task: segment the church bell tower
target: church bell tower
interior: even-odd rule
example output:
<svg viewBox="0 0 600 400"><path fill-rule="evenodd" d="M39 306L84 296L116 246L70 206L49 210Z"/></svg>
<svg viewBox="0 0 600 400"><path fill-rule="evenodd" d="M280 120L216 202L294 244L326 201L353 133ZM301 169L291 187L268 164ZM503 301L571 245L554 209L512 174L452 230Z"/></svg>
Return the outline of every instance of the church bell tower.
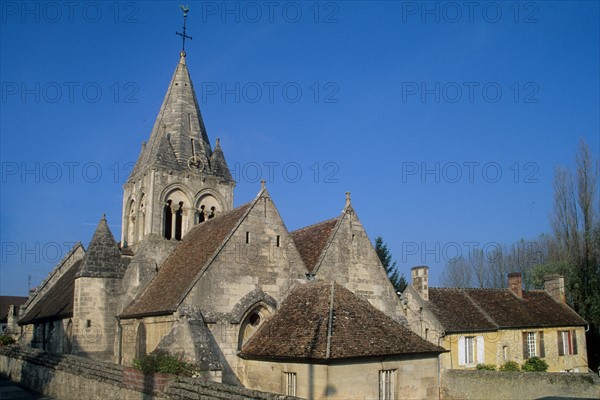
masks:
<svg viewBox="0 0 600 400"><path fill-rule="evenodd" d="M233 190L235 186L218 139L212 149L204 124L197 99L186 63L185 40L190 38L186 33L187 8L183 8L184 14L184 24L182 36L183 45L179 60L147 143L143 143L141 153L124 187L121 247L134 247L149 235L159 235L167 240L180 240L195 225L233 208Z"/></svg>

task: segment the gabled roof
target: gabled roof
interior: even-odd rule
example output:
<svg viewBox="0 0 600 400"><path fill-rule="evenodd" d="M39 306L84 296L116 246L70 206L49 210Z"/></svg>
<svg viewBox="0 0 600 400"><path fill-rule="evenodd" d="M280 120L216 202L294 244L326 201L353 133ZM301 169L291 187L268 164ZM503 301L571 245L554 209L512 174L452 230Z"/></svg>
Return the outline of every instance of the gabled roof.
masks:
<svg viewBox="0 0 600 400"><path fill-rule="evenodd" d="M436 317L447 333L477 331L487 331L500 329L575 326L583 326L587 324L579 315L566 304L557 302L546 291L523 291L520 299L511 289L429 288L429 302L424 302Z"/></svg>
<svg viewBox="0 0 600 400"><path fill-rule="evenodd" d="M42 296L26 313L19 321L20 325L35 323L39 321L69 318L73 316L74 284L75 276L81 266L82 260L77 260Z"/></svg>
<svg viewBox="0 0 600 400"><path fill-rule="evenodd" d="M123 312L121 317L126 317L167 314L174 312L184 297L193 286L202 270L216 254L256 201L256 200L197 225L188 232L160 268L157 274L142 292Z"/></svg>
<svg viewBox="0 0 600 400"><path fill-rule="evenodd" d="M314 272L316 266L322 254L330 240L337 224L341 217L338 217L299 229L290 233L301 257L310 273Z"/></svg>
<svg viewBox="0 0 600 400"><path fill-rule="evenodd" d="M19 306L23 304L27 301L28 297L20 296L0 296L0 322L6 322L8 314L9 308L12 305Z"/></svg>
<svg viewBox="0 0 600 400"><path fill-rule="evenodd" d="M271 319L265 322L243 347L240 356L247 358L315 361L322 362L356 358L366 358L428 353L437 355L445 350L422 339L414 333L375 308L367 301L355 295L340 285L322 281L315 281L297 286L283 302L280 308Z"/></svg>

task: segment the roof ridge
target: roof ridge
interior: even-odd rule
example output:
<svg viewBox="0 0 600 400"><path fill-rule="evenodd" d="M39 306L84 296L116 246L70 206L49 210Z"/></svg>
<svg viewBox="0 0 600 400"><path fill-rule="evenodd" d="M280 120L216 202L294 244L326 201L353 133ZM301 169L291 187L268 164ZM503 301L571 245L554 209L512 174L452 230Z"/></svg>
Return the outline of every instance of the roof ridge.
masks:
<svg viewBox="0 0 600 400"><path fill-rule="evenodd" d="M459 291L468 290L475 290L496 291L503 291L510 290L507 288L473 288L467 287L463 288L459 287L450 287L452 288L444 287L430 287L429 290L455 290Z"/></svg>
<svg viewBox="0 0 600 400"><path fill-rule="evenodd" d="M334 220L336 220L340 218L340 216L338 216L332 218L308 225L304 227L291 231L290 234L291 234L309 229L322 224L328 223Z"/></svg>

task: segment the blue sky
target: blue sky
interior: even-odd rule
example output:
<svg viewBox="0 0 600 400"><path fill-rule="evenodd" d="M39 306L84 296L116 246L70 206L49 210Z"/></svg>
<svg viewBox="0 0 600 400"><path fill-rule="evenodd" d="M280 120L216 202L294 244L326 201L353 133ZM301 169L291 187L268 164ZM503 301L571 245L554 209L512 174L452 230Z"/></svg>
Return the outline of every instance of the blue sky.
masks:
<svg viewBox="0 0 600 400"><path fill-rule="evenodd" d="M552 208L552 179L556 165L572 166L579 138L584 137L597 157L600 149L599 2L478 2L470 8L463 2L280 2L272 7L264 2L218 2L189 2L187 61L212 144L218 136L236 181L235 206L254 198L264 178L289 231L338 215L344 204L344 192L352 191L352 201L371 239L382 234L402 272L409 276L412 265L430 265L433 285L437 285L445 260L471 248L532 238L550 230L548 215ZM0 295L26 295L29 275L35 287L76 241L88 243L103 212L115 236L119 237L123 183L151 129L179 56L182 17L177 2L34 2L5 1L1 3L1 87L0 112L2 174Z"/></svg>

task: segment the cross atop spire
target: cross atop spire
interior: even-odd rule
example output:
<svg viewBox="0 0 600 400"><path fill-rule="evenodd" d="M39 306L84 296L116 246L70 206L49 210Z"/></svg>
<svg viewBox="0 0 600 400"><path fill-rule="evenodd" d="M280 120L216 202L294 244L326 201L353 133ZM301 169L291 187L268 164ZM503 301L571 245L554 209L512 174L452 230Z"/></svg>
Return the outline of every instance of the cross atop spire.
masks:
<svg viewBox="0 0 600 400"><path fill-rule="evenodd" d="M176 35L178 35L182 37L182 47L181 56L185 58L185 40L188 39L192 40L192 37L187 35L186 33L186 29L187 15L189 11L189 7L187 6L180 5L180 7L183 12L184 23L183 26L183 33L177 32L176 31Z"/></svg>

